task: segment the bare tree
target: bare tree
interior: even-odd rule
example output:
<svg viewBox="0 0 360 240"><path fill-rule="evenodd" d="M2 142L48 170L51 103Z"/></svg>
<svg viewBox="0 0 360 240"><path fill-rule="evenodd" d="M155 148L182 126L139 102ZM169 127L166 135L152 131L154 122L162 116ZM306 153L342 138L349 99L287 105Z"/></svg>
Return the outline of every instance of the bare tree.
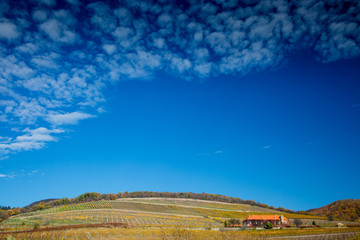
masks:
<svg viewBox="0 0 360 240"><path fill-rule="evenodd" d="M296 219L298 218L294 219L294 221L293 221L297 228L299 228L303 223L301 219Z"/></svg>

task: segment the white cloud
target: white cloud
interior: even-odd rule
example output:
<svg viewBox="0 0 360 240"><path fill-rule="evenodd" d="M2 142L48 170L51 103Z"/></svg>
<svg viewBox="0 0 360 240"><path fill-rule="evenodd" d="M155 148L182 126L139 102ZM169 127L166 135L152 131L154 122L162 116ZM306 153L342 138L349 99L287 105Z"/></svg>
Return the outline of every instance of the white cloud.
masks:
<svg viewBox="0 0 360 240"><path fill-rule="evenodd" d="M73 5L78 5L79 4L78 0L66 0L67 2Z"/></svg>
<svg viewBox="0 0 360 240"><path fill-rule="evenodd" d="M220 32L213 32L207 37L207 41L211 48L214 52L220 55L225 54L227 50L231 47L224 33Z"/></svg>
<svg viewBox="0 0 360 240"><path fill-rule="evenodd" d="M95 117L97 116L80 112L72 112L70 113L66 113L62 114L56 113L49 114L47 117L47 121L55 125L65 125L70 124L75 125L73 124L78 124L79 121L82 120Z"/></svg>
<svg viewBox="0 0 360 240"><path fill-rule="evenodd" d="M109 55L113 54L116 50L116 46L113 44L105 44L104 43L103 48Z"/></svg>
<svg viewBox="0 0 360 240"><path fill-rule="evenodd" d="M27 128L21 132L25 132L25 134L18 136L14 139L7 139L0 142L0 153L5 154L13 153L23 151L33 150L37 150L45 147L47 141L48 142L57 141L57 139L50 134L59 134L65 132L61 129L49 129L42 127L35 129L31 129Z"/></svg>
<svg viewBox="0 0 360 240"><path fill-rule="evenodd" d="M46 93L48 93L50 90L50 86L49 84L51 80L50 81L49 76L45 75L41 75L39 76L34 78L30 78L22 82L23 87L24 87L32 91L40 91Z"/></svg>
<svg viewBox="0 0 360 240"><path fill-rule="evenodd" d="M49 54L44 56L45 55L36 56L31 59L31 62L35 64L40 67L43 67L52 69L57 68L59 67L57 63L55 61L60 57L55 53L53 52Z"/></svg>
<svg viewBox="0 0 360 240"><path fill-rule="evenodd" d="M190 69L191 67L191 63L188 59L184 59L174 56L171 60L171 68L176 69L179 73L183 73L185 71Z"/></svg>
<svg viewBox="0 0 360 240"><path fill-rule="evenodd" d="M0 178L5 178L10 179L20 177L24 177L33 176L39 173L39 170L26 171L22 169L18 172L12 172L8 174L0 174Z"/></svg>
<svg viewBox="0 0 360 240"><path fill-rule="evenodd" d="M199 76L202 77L207 77L209 76L211 72L212 64L210 63L199 63L201 64L197 64L194 68L195 73Z"/></svg>
<svg viewBox="0 0 360 240"><path fill-rule="evenodd" d="M42 22L46 20L47 19L48 13L44 10L37 10L33 12L32 16L35 21Z"/></svg>
<svg viewBox="0 0 360 240"><path fill-rule="evenodd" d="M116 28L114 32L113 31L113 35L118 39L116 40L128 40L131 35L133 35L133 30L131 28L123 27L119 27L117 28Z"/></svg>
<svg viewBox="0 0 360 240"><path fill-rule="evenodd" d="M169 25L172 21L173 20L171 16L169 14L165 13L162 14L158 17L157 22L158 23L160 27L165 27L169 26Z"/></svg>
<svg viewBox="0 0 360 240"><path fill-rule="evenodd" d="M56 138L50 135L52 133L63 133L64 131L60 129L54 129L50 130L46 128L42 127L32 130L28 129L23 130L25 131L23 132L28 132L28 134L16 137L16 141L21 142L29 141L34 142L42 142L57 141Z"/></svg>
<svg viewBox="0 0 360 240"><path fill-rule="evenodd" d="M283 0L271 1L263 0L243 2L239 5L237 0L194 1L189 5L177 5L176 1L160 1L153 3L136 0L132 1L118 1L110 5L104 2L92 2L80 10L76 5L83 2L76 0L67 0L66 9L60 9L61 5L52 0L42 0L21 9L14 2L0 3L0 115L0 122L11 127L34 128L76 124L81 120L94 117L93 112L102 113L105 97L102 91L117 81L136 79L152 79L157 71L163 71L191 80L203 81L208 77L220 74L245 74L278 66L280 62L299 48L317 52L317 59L327 62L360 56L360 30L358 10L360 5L355 0L343 1L287 1ZM40 149L49 141L55 141L54 133L45 134L17 132L14 136L0 139L3 151L18 151L15 149Z"/></svg>
<svg viewBox="0 0 360 240"><path fill-rule="evenodd" d="M165 40L162 38L155 38L154 41L154 45L159 48L160 48L160 49L164 47Z"/></svg>
<svg viewBox="0 0 360 240"><path fill-rule="evenodd" d="M16 46L16 50L22 52L22 53L33 54L38 50L38 46L34 45L36 44L31 43L27 43L22 45L21 45L17 47Z"/></svg>
<svg viewBox="0 0 360 240"><path fill-rule="evenodd" d="M64 9L61 9L54 12L54 17L59 21L67 26L73 26L77 21L69 11Z"/></svg>
<svg viewBox="0 0 360 240"><path fill-rule="evenodd" d="M39 117L43 117L46 113L46 109L42 106L39 103L36 99L32 98L28 99L24 99L20 100L19 104L13 111L13 115L20 119L20 123L25 124L34 124L37 120Z"/></svg>
<svg viewBox="0 0 360 240"><path fill-rule="evenodd" d="M6 79L10 79L14 76L21 78L27 78L32 76L34 72L25 62L21 61L19 61L16 57L12 55L9 55L4 58L0 58L0 68L2 77Z"/></svg>
<svg viewBox="0 0 360 240"><path fill-rule="evenodd" d="M116 18L113 14L109 6L104 3L100 2L96 2L88 5L87 8L93 10L94 14L91 16L91 20L92 24L96 25L100 30L105 32L110 33L116 28Z"/></svg>
<svg viewBox="0 0 360 240"><path fill-rule="evenodd" d="M69 44L74 43L77 37L75 33L70 30L66 25L59 21L53 18L43 23L39 26L41 30L45 32L51 39L55 41Z"/></svg>
<svg viewBox="0 0 360 240"><path fill-rule="evenodd" d="M125 8L121 7L119 8L114 10L115 17L116 16L117 16L119 20L119 24L122 26L127 27L131 24L132 18L132 16L129 10Z"/></svg>
<svg viewBox="0 0 360 240"><path fill-rule="evenodd" d="M48 6L52 6L56 4L56 1L54 0L38 0L38 2L44 4Z"/></svg>
<svg viewBox="0 0 360 240"><path fill-rule="evenodd" d="M5 39L10 41L15 39L19 37L20 35L20 33L17 28L16 25L10 22L0 22L0 39Z"/></svg>

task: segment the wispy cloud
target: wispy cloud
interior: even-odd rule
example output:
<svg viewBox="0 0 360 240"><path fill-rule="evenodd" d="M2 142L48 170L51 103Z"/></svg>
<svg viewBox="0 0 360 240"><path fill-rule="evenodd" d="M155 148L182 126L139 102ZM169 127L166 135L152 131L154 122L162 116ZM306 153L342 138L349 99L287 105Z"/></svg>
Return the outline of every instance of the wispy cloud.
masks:
<svg viewBox="0 0 360 240"><path fill-rule="evenodd" d="M15 139L7 137L0 139L0 154L6 154L18 152L23 151L33 150L37 150L43 148L47 142L52 142L58 139L51 135L65 132L61 129L49 129L42 127L35 129L31 129L27 128L20 132L25 133L25 134L17 136Z"/></svg>
<svg viewBox="0 0 360 240"><path fill-rule="evenodd" d="M16 177L17 176L13 173L9 174L0 174L0 180L1 178L4 179L11 179Z"/></svg>
<svg viewBox="0 0 360 240"><path fill-rule="evenodd" d="M61 125L75 125L81 120L95 117L105 100L104 89L118 81L136 79L151 79L156 71L164 71L188 80L195 79L203 80L211 76L236 73L241 75L278 66L292 52L301 49L310 49L317 53L317 57L320 61L327 62L360 56L360 31L358 14L360 6L357 0L343 1L270 1L264 0L250 1L190 1L186 4L178 5L178 1L120 1L111 5L101 2L69 0L62 3L52 0L30 1L2 1L0 12L0 121L12 127L30 128L41 127L48 129ZM49 139L35 140L36 136L32 136L33 140L23 141L27 136L12 136L12 142L0 144L2 151L13 151L39 149L45 146Z"/></svg>
<svg viewBox="0 0 360 240"><path fill-rule="evenodd" d="M53 114L49 114L47 118L47 121L55 125L61 125L74 124L78 124L79 121L82 120L95 117L95 115L79 112L71 112L73 113L69 113L59 114L57 113Z"/></svg>
<svg viewBox="0 0 360 240"><path fill-rule="evenodd" d="M35 170L29 171L22 170L18 172L13 172L9 174L0 174L0 180L1 178L6 179L11 179L19 177L26 177L33 176L39 173L39 170Z"/></svg>

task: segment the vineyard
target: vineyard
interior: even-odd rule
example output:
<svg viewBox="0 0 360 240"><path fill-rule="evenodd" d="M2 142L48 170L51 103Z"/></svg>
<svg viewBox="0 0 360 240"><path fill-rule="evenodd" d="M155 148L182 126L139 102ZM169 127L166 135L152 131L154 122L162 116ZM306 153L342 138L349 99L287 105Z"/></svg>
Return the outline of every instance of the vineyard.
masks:
<svg viewBox="0 0 360 240"><path fill-rule="evenodd" d="M257 207L247 206L243 204L226 204L212 203L208 201L180 200L176 201L174 200L170 201L152 200L133 199L129 200L118 200L108 201L102 200L93 202L64 205L36 212L38 214L46 214L63 212L68 211L75 211L99 209L107 209L120 210L171 214L185 215L202 216L225 218L236 218L243 219L252 214L266 213L269 214L282 214L288 218L317 219L326 219L323 217L297 214L283 213L276 211L270 211L267 209ZM30 216L35 213L29 213Z"/></svg>
<svg viewBox="0 0 360 240"><path fill-rule="evenodd" d="M252 208L252 206L247 206L243 204L234 204L214 203L209 201L156 199L152 200L146 199L124 199L120 200L106 201L105 200L64 205L51 208L39 211L25 213L12 217L6 221L9 225L16 226L25 223L25 226L33 224L38 221L47 223L51 225L81 224L92 223L112 222L117 223L127 223L136 226L148 227L163 226L184 226L192 228L203 228L207 226L216 227L221 227L226 219L233 218L242 220L252 214L258 214L265 213L258 207ZM320 222L325 220L321 217L306 215L283 213L286 218L302 218L305 222L314 219ZM279 214L276 210L273 214Z"/></svg>
<svg viewBox="0 0 360 240"><path fill-rule="evenodd" d="M209 201L202 200L186 199L162 198L133 198L131 199L121 199L117 201L128 201L146 203L158 204L167 205L178 205L192 207L201 207L214 209L221 210L232 210L248 212L280 212L278 211L249 205L245 204L237 204Z"/></svg>
<svg viewBox="0 0 360 240"><path fill-rule="evenodd" d="M31 226L38 220L53 226L59 225L78 224L101 223L125 223L130 225L128 226L145 227L173 227L178 226L190 228L203 228L207 226L216 227L222 226L221 222L213 218L209 218L190 216L181 216L161 214L157 214L119 211L116 210L101 209L97 210L89 210L65 212L60 212L52 214L45 214L15 218L8 222L8 226L12 225L14 226L21 226L24 222L26 226Z"/></svg>
<svg viewBox="0 0 360 240"><path fill-rule="evenodd" d="M259 207L242 204L235 204L223 203L200 200L176 199L163 199L156 198L152 199L131 199L105 200L56 206L51 208L16 215L0 223L0 238L1 232L12 231L28 231L34 228L34 225L39 224L44 227L50 227L73 226L97 224L125 224L129 229L123 230L116 228L118 232L109 229L87 230L66 230L67 234L78 234L93 232L92 234L96 236L101 231L104 235L119 234L118 238L120 239L131 232L135 232L140 235L146 232L151 232L155 239L162 238L161 234L173 234L174 229L192 230L186 234L203 236L207 235L210 238L219 239L217 234L224 234L229 236L234 233L219 233L219 231L201 232L207 229L219 230L223 229L224 221L232 218L243 220L251 214L282 214L291 220L295 218L301 218L305 225L311 225L313 220L324 227L329 226L333 226L334 222L329 222L323 218L309 215L282 213ZM327 231L332 233L345 230L319 228L321 229L292 229L276 230L277 235L285 233L291 234L298 233L318 233ZM240 231L247 236L252 236L253 231ZM234 235L232 239L244 239ZM258 237L262 235L261 231L256 233ZM207 239L198 237L193 239Z"/></svg>

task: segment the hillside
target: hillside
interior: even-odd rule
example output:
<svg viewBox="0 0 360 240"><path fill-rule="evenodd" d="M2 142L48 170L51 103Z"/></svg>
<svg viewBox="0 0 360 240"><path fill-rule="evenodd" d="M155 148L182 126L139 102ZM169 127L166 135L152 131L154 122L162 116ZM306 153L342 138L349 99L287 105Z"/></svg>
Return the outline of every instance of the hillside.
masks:
<svg viewBox="0 0 360 240"><path fill-rule="evenodd" d="M115 200L103 200L61 205L41 210L33 211L16 215L6 220L6 224L15 227L32 226L39 221L48 225L98 224L99 223L125 223L132 226L147 227L170 227L179 226L190 228L204 228L208 226L219 228L223 226L225 220L233 218L243 220L250 215L263 214L281 214L290 219L299 218L303 219L304 223L310 224L314 219L320 223L325 223L325 219L321 217L315 216L280 212L266 208L244 204L237 204L203 200L167 198L123 198Z"/></svg>
<svg viewBox="0 0 360 240"><path fill-rule="evenodd" d="M322 216L326 217L340 220L353 221L359 221L360 219L360 199L347 199L345 200L339 200L334 202L330 204L319 208L313 209L306 211L306 212L314 214L318 216Z"/></svg>
<svg viewBox="0 0 360 240"><path fill-rule="evenodd" d="M45 199L37 201L34 202L22 208L26 209L30 209L36 205L40 204L41 202L46 203L53 201L58 200L57 198L53 198L49 199Z"/></svg>
<svg viewBox="0 0 360 240"><path fill-rule="evenodd" d="M344 237L354 237L360 229L356 223L341 221L346 225L352 225L356 227L339 229L335 227L335 223L326 219L326 217L285 212L265 207L241 203L233 203L218 201L186 198L164 197L123 197L114 199L114 195L101 195L97 193L86 193L74 199L61 199L46 203L42 202L34 206L27 212L18 211L0 223L0 240L5 239L9 236L16 236L16 239L39 239L33 236L39 236L43 239L156 239L215 239L259 239L261 235L265 239L268 235L279 236L318 234L325 237L329 234L340 234ZM290 220L291 229L280 229L273 231L254 231L250 229L229 226L228 222L235 221L241 222L250 215L283 215ZM295 228L294 219L301 219L303 229ZM8 211L16 212L16 208ZM317 226L312 226L315 221Z"/></svg>

